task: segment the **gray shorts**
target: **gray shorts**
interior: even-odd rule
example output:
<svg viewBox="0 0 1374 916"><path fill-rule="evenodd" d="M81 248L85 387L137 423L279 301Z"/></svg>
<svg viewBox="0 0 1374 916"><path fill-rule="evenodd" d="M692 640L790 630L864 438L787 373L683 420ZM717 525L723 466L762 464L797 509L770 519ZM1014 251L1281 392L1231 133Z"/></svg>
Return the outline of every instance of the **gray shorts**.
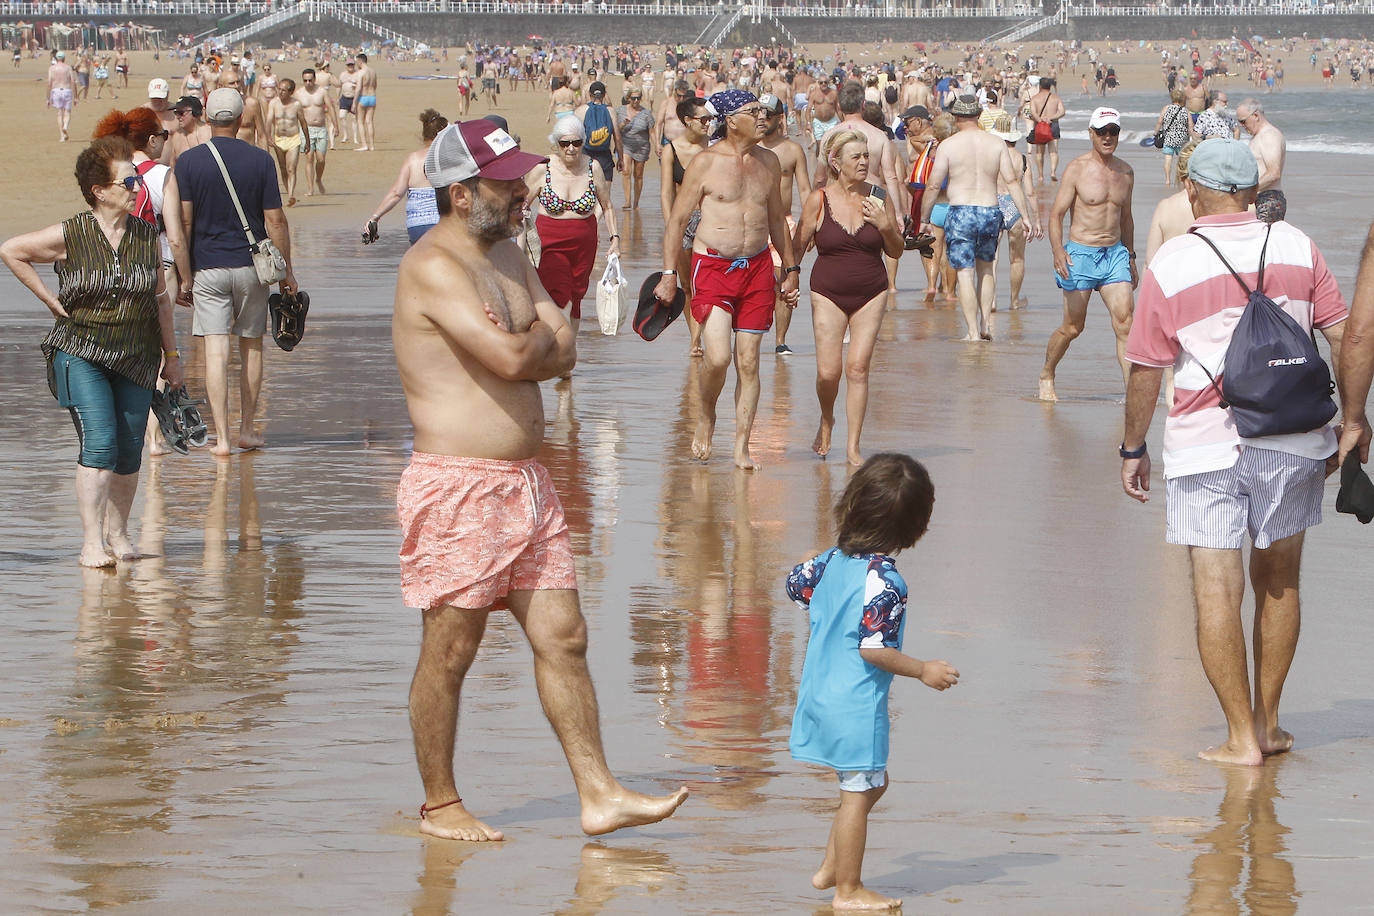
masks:
<svg viewBox="0 0 1374 916"><path fill-rule="evenodd" d="M1226 469L1171 478L1166 481L1166 539L1169 543L1217 549L1240 549L1248 532L1255 548L1266 549L1275 542L1320 524L1325 475L1324 461L1251 446L1243 447L1235 465Z"/></svg>
<svg viewBox="0 0 1374 916"><path fill-rule="evenodd" d="M193 336L230 334L247 338L261 338L267 328L269 287L259 283L255 267L251 265L237 268L209 268L195 271L193 283Z"/></svg>

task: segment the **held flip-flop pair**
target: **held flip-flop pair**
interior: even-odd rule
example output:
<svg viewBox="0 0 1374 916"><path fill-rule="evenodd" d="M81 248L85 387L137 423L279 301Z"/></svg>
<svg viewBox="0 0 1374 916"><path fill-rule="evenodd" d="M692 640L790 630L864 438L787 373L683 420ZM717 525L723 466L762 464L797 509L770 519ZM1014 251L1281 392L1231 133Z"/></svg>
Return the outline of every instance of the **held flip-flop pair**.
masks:
<svg viewBox="0 0 1374 916"><path fill-rule="evenodd" d="M268 303L272 319L274 341L284 351L291 351L301 342L305 329L305 321L310 302L309 294L300 290L283 294L275 292L269 296Z"/></svg>
<svg viewBox="0 0 1374 916"><path fill-rule="evenodd" d="M189 447L204 447L208 441L208 428L197 409L205 401L192 399L184 386L168 391L155 391L152 400L152 409L168 447L180 454L189 454Z"/></svg>

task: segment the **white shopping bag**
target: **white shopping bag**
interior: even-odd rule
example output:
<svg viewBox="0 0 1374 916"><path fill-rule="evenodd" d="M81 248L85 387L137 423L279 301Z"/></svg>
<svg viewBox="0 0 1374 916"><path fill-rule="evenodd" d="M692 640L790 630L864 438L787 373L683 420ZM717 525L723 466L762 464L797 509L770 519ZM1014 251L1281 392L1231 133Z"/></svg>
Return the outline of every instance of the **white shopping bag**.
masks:
<svg viewBox="0 0 1374 916"><path fill-rule="evenodd" d="M596 312L602 335L614 336L627 321L629 308L629 293L626 279L621 271L618 256L614 255L608 257L605 270L597 285L596 296Z"/></svg>

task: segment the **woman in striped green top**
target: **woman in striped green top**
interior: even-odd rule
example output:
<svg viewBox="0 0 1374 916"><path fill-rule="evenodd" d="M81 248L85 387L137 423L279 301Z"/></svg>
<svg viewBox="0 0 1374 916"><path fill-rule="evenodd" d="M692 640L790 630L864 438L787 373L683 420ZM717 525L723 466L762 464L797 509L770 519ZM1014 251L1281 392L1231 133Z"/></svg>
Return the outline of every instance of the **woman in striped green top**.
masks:
<svg viewBox="0 0 1374 916"><path fill-rule="evenodd" d="M85 541L79 558L82 565L99 567L138 557L126 528L137 485L147 419L161 355L167 356L161 375L172 389L182 384L183 375L173 328L170 297L166 293L156 228L132 215L142 176L135 173L129 143L121 138L107 137L95 141L77 157L76 178L89 208L58 224L10 239L0 246L0 258L55 316L56 324L40 345L48 363L49 385L60 405L70 409L80 445L76 485ZM54 263L60 289L55 295L40 278L34 264Z"/></svg>

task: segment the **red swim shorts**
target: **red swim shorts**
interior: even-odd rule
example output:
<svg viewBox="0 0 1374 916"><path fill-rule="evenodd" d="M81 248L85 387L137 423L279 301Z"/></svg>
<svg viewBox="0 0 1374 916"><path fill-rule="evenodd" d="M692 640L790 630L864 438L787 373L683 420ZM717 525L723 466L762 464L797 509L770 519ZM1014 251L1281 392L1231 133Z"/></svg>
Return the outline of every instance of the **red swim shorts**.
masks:
<svg viewBox="0 0 1374 916"><path fill-rule="evenodd" d="M399 557L403 598L407 606L425 609L447 606L469 609L488 608L512 591L577 589L574 560L563 509L546 469L533 459L510 461L415 453L397 488L397 508L403 536Z"/></svg>
<svg viewBox="0 0 1374 916"><path fill-rule="evenodd" d="M770 253L766 248L753 256L746 258L729 258L709 249L706 254L694 251L692 255L692 316L703 324L714 307L731 313L733 330L754 333L764 333L772 327L775 301L775 281Z"/></svg>

